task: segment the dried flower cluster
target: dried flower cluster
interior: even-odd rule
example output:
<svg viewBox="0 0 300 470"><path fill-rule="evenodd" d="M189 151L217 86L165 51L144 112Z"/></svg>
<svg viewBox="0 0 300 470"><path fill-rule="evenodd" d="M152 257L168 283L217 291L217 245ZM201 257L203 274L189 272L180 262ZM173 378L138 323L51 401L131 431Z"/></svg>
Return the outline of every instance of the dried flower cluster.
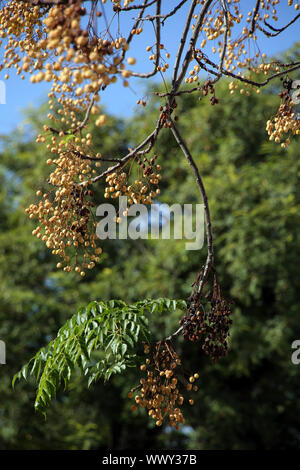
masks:
<svg viewBox="0 0 300 470"><path fill-rule="evenodd" d="M227 354L228 344L229 329L232 324L230 307L227 301L222 297L219 285L215 277L212 297L210 301L210 308L207 312L199 301L196 294L187 314L179 321L183 328L183 337L187 340L200 343L205 353L211 357L213 362Z"/></svg>

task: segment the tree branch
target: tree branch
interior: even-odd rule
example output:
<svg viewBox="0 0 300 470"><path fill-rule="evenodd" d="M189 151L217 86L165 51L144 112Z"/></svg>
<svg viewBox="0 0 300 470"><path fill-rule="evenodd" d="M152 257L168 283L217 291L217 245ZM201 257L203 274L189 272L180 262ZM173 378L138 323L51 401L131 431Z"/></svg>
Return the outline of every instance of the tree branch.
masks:
<svg viewBox="0 0 300 470"><path fill-rule="evenodd" d="M204 267L203 275L201 277L198 289L198 294L201 295L202 289L208 273L209 269L214 267L214 261L213 238L210 211L207 194L198 168L188 148L186 143L180 133L173 120L170 118L172 125L171 130L177 143L182 151L193 171L195 176L195 179L201 194L204 206L204 209L206 220L207 252L207 258Z"/></svg>

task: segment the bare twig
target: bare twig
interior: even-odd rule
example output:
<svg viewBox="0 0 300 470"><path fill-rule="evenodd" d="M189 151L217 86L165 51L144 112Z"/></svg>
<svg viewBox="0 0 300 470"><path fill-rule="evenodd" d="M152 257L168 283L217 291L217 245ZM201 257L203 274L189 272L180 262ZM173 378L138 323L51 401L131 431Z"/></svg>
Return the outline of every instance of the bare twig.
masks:
<svg viewBox="0 0 300 470"><path fill-rule="evenodd" d="M99 175L92 179L92 184L102 179L109 174L117 170L122 167L132 158L136 155L142 155L148 153L153 147L157 139L160 129L161 131L162 125L160 118L154 130L145 140L132 150L129 153L119 160L117 164L109 168L104 171ZM149 145L145 150L144 148L148 143ZM101 159L98 160L101 161Z"/></svg>
<svg viewBox="0 0 300 470"><path fill-rule="evenodd" d="M276 28L271 25L265 20L264 19L264 24L270 28L275 33L270 33L265 31L264 29L260 28L266 35L270 37L274 37L278 35L285 30L295 22L300 17L300 13L299 13L287 24L284 27L280 28Z"/></svg>
<svg viewBox="0 0 300 470"><path fill-rule="evenodd" d="M132 42L133 35L132 30L137 29L138 27L145 10L147 6L151 5L149 3L148 5L148 0L145 0L142 6L141 5L141 10L138 17L135 22L135 23L131 29L131 30L127 38L127 44L130 44L131 40ZM122 59L124 59L126 51L124 50L123 49L122 55ZM154 3L153 1L152 3Z"/></svg>
<svg viewBox="0 0 300 470"><path fill-rule="evenodd" d="M74 130L74 133L76 133L83 129L87 123L89 119L92 107L94 103L95 98L97 94L97 92L93 92L95 93L93 94L88 107L84 118L80 125Z"/></svg>
<svg viewBox="0 0 300 470"><path fill-rule="evenodd" d="M68 2L68 0L23 0L27 3L29 3L35 6L47 6L60 5L67 4Z"/></svg>
<svg viewBox="0 0 300 470"><path fill-rule="evenodd" d="M274 79L300 68L300 61L295 62L288 64L283 64L277 63L282 67L288 67L284 71L278 72L272 75L262 82L258 82L245 77L244 76L235 74L232 72L223 68L221 71L222 75L230 76L230 77L257 87L261 87L265 86ZM215 70L210 69L202 62L201 58L207 63L214 68L218 70L218 65L213 62L202 54L200 59L195 50L195 59L201 67L209 73L219 77L220 73Z"/></svg>
<svg viewBox="0 0 300 470"><path fill-rule="evenodd" d="M183 80L190 62L195 45L201 28L203 25L204 19L211 4L212 4L213 0L206 0L202 7L201 11L199 15L194 29L193 34L190 40L188 50L185 56L180 73L177 79L177 70L175 70L175 67L179 65L180 57L178 62L177 59L175 64L173 77L172 82L172 92L176 92Z"/></svg>
<svg viewBox="0 0 300 470"><path fill-rule="evenodd" d="M254 33L256 25L258 12L260 7L261 0L257 0L256 4L252 18L251 27L249 33L250 34L252 35Z"/></svg>
<svg viewBox="0 0 300 470"><path fill-rule="evenodd" d="M225 55L227 48L227 43L229 30L228 11L226 0L222 0L223 14L224 14L225 26L224 39L222 51L220 59L219 67L218 68L220 76L221 76L222 72Z"/></svg>
<svg viewBox="0 0 300 470"><path fill-rule="evenodd" d="M99 162L108 162L117 163L121 163L121 159L119 158L107 158L100 156L102 157L93 157L83 154L80 152L76 150L72 150L73 153L77 156L84 160L94 161Z"/></svg>
<svg viewBox="0 0 300 470"><path fill-rule="evenodd" d="M161 54L160 53L160 35L161 25L160 18L161 4L161 0L157 0L156 7L156 21L155 19L156 24L155 28L156 44L156 48L155 61L154 66L152 71L148 73L145 73L131 72L131 76L135 77L144 78L148 78L152 77L157 73Z"/></svg>
<svg viewBox="0 0 300 470"><path fill-rule="evenodd" d="M182 54L186 41L188 33L192 19L195 8L197 4L197 0L193 0L191 4L190 9L188 13L185 25L180 42L180 43L176 57L175 63L173 71L172 82L173 86L175 86L178 70Z"/></svg>
<svg viewBox="0 0 300 470"><path fill-rule="evenodd" d="M161 23L163 27L166 19L172 16L177 13L177 11L188 1L186 0L182 0L172 11L167 14L163 15L162 14L158 15L148 15L145 17L141 18L142 21L152 21L158 18L161 19ZM136 19L135 17L134 19Z"/></svg>
<svg viewBox="0 0 300 470"><path fill-rule="evenodd" d="M133 5L125 7L116 7L117 11L121 12L122 11L128 11L133 10L144 9L145 7L144 3L139 5ZM147 8L149 7L157 2L157 0L152 0L152 1L148 3Z"/></svg>
<svg viewBox="0 0 300 470"><path fill-rule="evenodd" d="M208 273L208 270L214 266L214 261L213 238L211 220L210 211L209 207L207 194L198 168L189 150L185 141L181 135L173 120L169 118L171 120L172 124L171 130L174 136L177 143L181 149L193 171L195 176L195 179L201 194L203 202L206 221L207 250L207 257L203 273L200 280L198 290L198 294L201 295L204 283Z"/></svg>

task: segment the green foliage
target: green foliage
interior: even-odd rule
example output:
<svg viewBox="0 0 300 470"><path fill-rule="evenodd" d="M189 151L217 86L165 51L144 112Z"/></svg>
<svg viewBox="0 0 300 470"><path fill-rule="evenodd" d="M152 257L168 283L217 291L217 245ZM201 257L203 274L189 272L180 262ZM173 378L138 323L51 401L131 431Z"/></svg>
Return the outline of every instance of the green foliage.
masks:
<svg viewBox="0 0 300 470"><path fill-rule="evenodd" d="M107 302L91 302L86 308L82 308L59 330L56 338L50 342L46 348L42 348L14 377L13 386L17 380L33 376L38 383L38 388L35 403L35 408L43 413L55 397L62 383L66 387L70 381L73 372L76 367L88 378L88 386L102 378L106 381L114 374L122 373L128 367L136 365L137 354L136 350L140 342L149 342L151 335L146 314L167 313L171 310L186 310L186 302L167 299L157 299L155 300L144 300L131 305L119 300L111 300ZM93 357L94 351L98 351L100 357Z"/></svg>

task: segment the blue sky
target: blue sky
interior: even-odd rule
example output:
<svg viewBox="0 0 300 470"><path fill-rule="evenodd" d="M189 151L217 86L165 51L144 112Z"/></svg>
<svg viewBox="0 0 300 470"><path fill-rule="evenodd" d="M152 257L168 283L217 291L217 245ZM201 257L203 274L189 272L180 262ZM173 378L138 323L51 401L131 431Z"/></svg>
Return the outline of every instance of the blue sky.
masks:
<svg viewBox="0 0 300 470"><path fill-rule="evenodd" d="M6 105L0 104L0 134L11 132L16 127L24 120L22 110L29 106L38 106L45 101L50 87L48 83L31 84L28 75L23 81L11 71L10 78L6 83ZM124 88L120 81L108 87L101 95L101 102L110 113L121 116L131 116L136 109L136 100L143 97L143 84L138 80L131 79L131 88ZM282 34L269 40L263 35L259 36L258 42L260 49L270 55L275 55L292 46L295 42L300 40L299 20ZM166 23L162 31L161 41L166 47L171 56L169 62L171 68L177 49L182 25L190 3L188 1L181 11ZM148 58L149 54L145 50L146 46L153 45L154 41L152 24L145 22L144 31L134 42L129 55L138 59L134 71L150 71L152 66ZM275 26L282 26L292 19L295 13L294 9L287 6L287 0L281 0L278 10L280 20ZM126 13L127 17L119 24L122 33L127 36L128 27L136 13L132 11ZM254 0L242 0L249 10L256 4ZM2 71L0 75L2 81L6 72ZM0 51L0 61L3 56L3 47ZM166 5L171 0L166 0Z"/></svg>

